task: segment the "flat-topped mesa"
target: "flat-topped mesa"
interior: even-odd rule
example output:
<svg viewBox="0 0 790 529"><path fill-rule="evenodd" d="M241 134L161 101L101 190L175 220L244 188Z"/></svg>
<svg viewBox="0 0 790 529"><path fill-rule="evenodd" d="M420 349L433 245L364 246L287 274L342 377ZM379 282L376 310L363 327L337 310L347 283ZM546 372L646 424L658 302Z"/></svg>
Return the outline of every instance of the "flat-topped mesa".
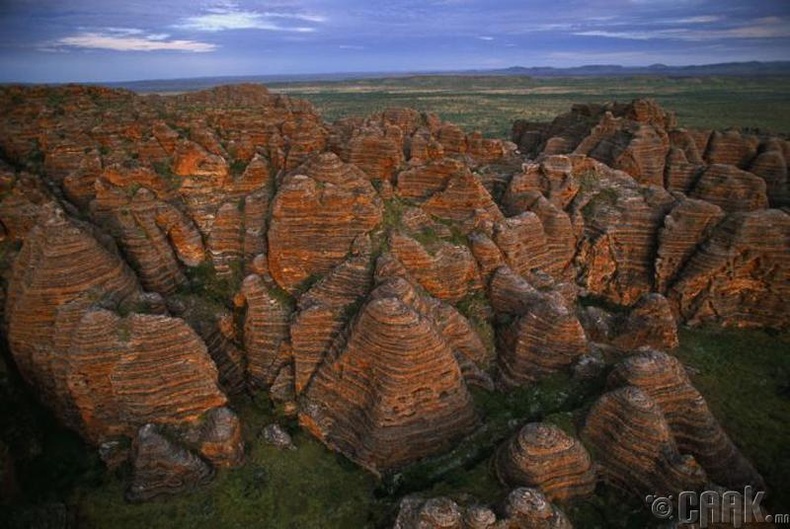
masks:
<svg viewBox="0 0 790 529"><path fill-rule="evenodd" d="M517 317L513 322L499 329L497 363L502 383L509 388L534 382L550 374L567 368L577 359L588 351L588 343L583 329L574 311L570 307L568 302L559 291L539 292L505 266L497 271L491 281L490 294L494 309Z"/></svg>
<svg viewBox="0 0 790 529"><path fill-rule="evenodd" d="M695 490L706 483L705 473L692 456L680 456L661 408L655 400L642 390L633 386L625 386L602 395L588 413L581 436L596 462L601 465L604 478L615 486L639 495L650 494L674 494L680 490Z"/></svg>
<svg viewBox="0 0 790 529"><path fill-rule="evenodd" d="M370 232L381 222L383 213L383 202L369 181L361 171L350 165L342 163L335 154L325 153L317 156L294 173L285 177L274 199L271 220L268 232L268 260L271 275L282 288L291 293L296 292L303 283L312 276L324 274L343 261L350 252L353 241L360 235Z"/></svg>
<svg viewBox="0 0 790 529"><path fill-rule="evenodd" d="M305 401L300 414L300 423L324 443L374 472L395 468L425 456L436 453L474 428L477 423L477 417L460 369L447 342L428 315L421 310L425 302L415 298L412 302L401 295L402 288L387 281L374 291L351 325L346 339L334 346L332 353L319 368L305 394Z"/></svg>
<svg viewBox="0 0 790 529"><path fill-rule="evenodd" d="M703 397L692 385L681 362L676 358L661 352L648 349L639 352L621 361L610 375L608 382L610 386L630 385L638 387L658 403L681 453L692 455L705 470L709 478L715 483L726 487L731 490L738 490L749 484L759 490L765 489L763 479L728 437L710 411Z"/></svg>
<svg viewBox="0 0 790 529"><path fill-rule="evenodd" d="M539 488L551 501L565 501L578 497L586 497L593 493L595 486L595 474L589 454L579 441L569 436L558 427L549 423L529 423L520 429L518 433L498 449L496 459L496 468L498 479L509 486L523 486Z"/></svg>
<svg viewBox="0 0 790 529"><path fill-rule="evenodd" d="M787 242L790 237L790 215L781 210L770 209L730 215L716 226L709 238L700 245L677 274L677 278L667 292L667 296L680 318L693 325L714 321L727 326L786 328L790 323L790 306L786 301L790 295L790 254L787 250Z"/></svg>

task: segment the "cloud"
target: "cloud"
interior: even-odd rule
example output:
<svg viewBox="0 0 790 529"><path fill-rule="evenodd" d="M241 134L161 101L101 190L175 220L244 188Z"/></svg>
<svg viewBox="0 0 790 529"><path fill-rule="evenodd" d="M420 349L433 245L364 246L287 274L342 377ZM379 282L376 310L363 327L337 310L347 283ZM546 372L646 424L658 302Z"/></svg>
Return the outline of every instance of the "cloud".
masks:
<svg viewBox="0 0 790 529"><path fill-rule="evenodd" d="M211 32L234 30L245 30L249 29L273 31L305 33L315 31L314 27L305 25L297 26L280 24L276 21L293 21L315 23L325 22L326 18L320 15L312 14L280 12L259 12L239 9L233 2L227 2L223 6L207 9L205 14L187 17L173 27L177 29Z"/></svg>
<svg viewBox="0 0 790 529"><path fill-rule="evenodd" d="M751 39L784 38L790 37L790 24L778 17L767 17L744 22L743 25L731 27L707 28L636 29L628 30L621 30L596 29L574 32L573 34L579 36L587 36L634 40L648 40L661 39L691 41L700 41L724 39ZM697 23L706 23L713 22L712 17L697 17Z"/></svg>
<svg viewBox="0 0 790 529"><path fill-rule="evenodd" d="M479 40L486 41L493 41L494 39L494 37L488 36L479 36L477 37Z"/></svg>
<svg viewBox="0 0 790 529"><path fill-rule="evenodd" d="M211 52L218 48L215 44L189 40L167 40L170 36L165 34L156 34L144 35L142 31L138 33L120 33L111 29L103 32L84 32L73 36L65 37L47 45L43 49L64 48L100 49L102 50L144 52L159 51L176 51L200 53Z"/></svg>
<svg viewBox="0 0 790 529"><path fill-rule="evenodd" d="M716 22L722 20L722 16L710 15L700 15L702 16L697 16L682 18L670 21L670 23L677 24L706 24Z"/></svg>
<svg viewBox="0 0 790 529"><path fill-rule="evenodd" d="M367 48L365 46L357 45L347 45L343 44L338 46L339 49L348 50L363 50Z"/></svg>

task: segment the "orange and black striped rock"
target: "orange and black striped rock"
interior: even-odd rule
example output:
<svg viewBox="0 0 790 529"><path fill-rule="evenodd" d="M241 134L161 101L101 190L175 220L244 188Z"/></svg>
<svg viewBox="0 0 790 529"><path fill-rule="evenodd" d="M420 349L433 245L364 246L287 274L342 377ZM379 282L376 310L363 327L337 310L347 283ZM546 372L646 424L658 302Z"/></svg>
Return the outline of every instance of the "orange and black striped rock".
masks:
<svg viewBox="0 0 790 529"><path fill-rule="evenodd" d="M534 488L526 487L519 487L510 492L504 504L504 519L500 522L503 527L510 529L572 529L572 525L563 511L556 506L540 491Z"/></svg>
<svg viewBox="0 0 790 529"><path fill-rule="evenodd" d="M491 281L490 294L493 308L499 312L515 316L515 320L497 330L498 347L497 364L502 383L509 388L534 382L550 374L567 368L577 359L588 351L588 343L583 329L575 311L558 290L540 292L504 266L498 270Z"/></svg>
<svg viewBox="0 0 790 529"><path fill-rule="evenodd" d="M690 324L713 322L736 327L763 327L786 328L790 323L790 306L786 301L790 292L790 254L787 250L786 242L790 236L790 216L783 210L769 209L731 214L716 226L709 237L693 253L677 274L677 278L666 294L680 318Z"/></svg>
<svg viewBox="0 0 790 529"><path fill-rule="evenodd" d="M594 173L587 170L573 173L586 183L584 191L579 193L571 206L571 219L578 218L582 227L575 259L579 272L578 280L590 293L620 305L631 305L642 295L653 290L654 278L655 241L656 233L677 199L662 188L640 186L625 173L612 170L600 164L593 164Z"/></svg>
<svg viewBox="0 0 790 529"><path fill-rule="evenodd" d="M674 494L682 490L696 490L708 481L704 471L693 457L679 452L661 406L646 392L636 386L624 386L602 395L587 414L582 436L596 463L600 465L603 478L615 486L636 494Z"/></svg>
<svg viewBox="0 0 790 529"><path fill-rule="evenodd" d="M475 259L467 246L454 244L439 240L432 242L432 252L416 240L401 232L393 232L390 236L389 245L393 256L399 260L414 279L433 296L447 301L460 301L470 290L479 290L481 283Z"/></svg>
<svg viewBox="0 0 790 529"><path fill-rule="evenodd" d="M596 478L591 458L581 442L565 433L558 427L549 423L529 423L521 428L519 432L498 449L496 457L496 469L499 480L512 487L531 487L540 489L550 501L567 501L574 498L590 496L594 490Z"/></svg>
<svg viewBox="0 0 790 529"><path fill-rule="evenodd" d="M676 205L664 219L663 225L658 232L658 249L655 264L655 288L659 293L666 294L667 290L677 279L680 271L695 252L700 244L706 241L718 223L724 218L725 214L718 206L701 200L684 198Z"/></svg>
<svg viewBox="0 0 790 529"><path fill-rule="evenodd" d="M276 292L275 288L267 286L259 275L251 274L244 279L240 292L234 300L238 307L246 307L243 331L243 338L249 384L254 388L265 388L272 384L281 368L290 358L289 329L289 321L292 309Z"/></svg>
<svg viewBox="0 0 790 529"><path fill-rule="evenodd" d="M708 408L704 398L692 385L681 362L676 358L665 353L653 350L643 350L621 361L610 375L608 383L612 386L630 385L638 387L658 403L668 424L679 451L693 456L704 469L713 482L735 490L751 485L758 490L764 490L763 479L732 442Z"/></svg>
<svg viewBox="0 0 790 529"><path fill-rule="evenodd" d="M477 416L460 368L448 343L425 310L425 300L406 298L398 294L403 288L386 281L374 291L351 325L344 340L335 343L333 350L318 370L306 393L306 403L300 412L300 423L324 443L373 471L388 470L440 451L477 426Z"/></svg>
<svg viewBox="0 0 790 529"><path fill-rule="evenodd" d="M702 173L695 184L689 192L689 197L700 199L716 205L726 212L751 211L768 208L769 204L765 180L749 172L739 169L732 165L715 164L707 167Z"/></svg>
<svg viewBox="0 0 790 529"><path fill-rule="evenodd" d="M268 232L268 258L270 273L281 288L293 294L310 276L323 275L342 262L351 250L352 244L357 237L373 230L382 221L383 203L364 173L352 165L343 163L335 154L325 153L310 159L304 166L284 179L273 201L272 216Z"/></svg>
<svg viewBox="0 0 790 529"><path fill-rule="evenodd" d="M158 497L176 494L207 484L214 476L214 469L193 452L171 441L153 424L147 424L141 427L134 440L132 451L132 473L131 482L126 492L127 500L135 502L151 500Z"/></svg>

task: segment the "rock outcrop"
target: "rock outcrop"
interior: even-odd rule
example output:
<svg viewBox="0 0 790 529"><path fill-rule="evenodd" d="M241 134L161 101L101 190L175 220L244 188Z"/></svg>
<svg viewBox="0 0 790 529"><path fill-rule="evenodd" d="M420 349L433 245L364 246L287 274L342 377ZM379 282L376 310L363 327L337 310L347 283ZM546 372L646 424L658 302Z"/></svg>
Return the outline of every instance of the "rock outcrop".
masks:
<svg viewBox="0 0 790 529"><path fill-rule="evenodd" d="M623 312L611 313L600 307L594 306L584 307L580 312L580 320L588 336L592 340L614 347L617 351L627 354L640 347L647 346L662 350L673 350L679 345L677 325L671 306L667 299L658 293L646 294L633 306Z"/></svg>
<svg viewBox="0 0 790 529"><path fill-rule="evenodd" d="M790 259L786 243L790 234L790 215L781 210L768 209L745 213L732 214L716 226L710 236L689 259L666 295L682 320L695 324L715 321L729 326L744 327L766 326L779 328L787 327L790 317L790 308L786 302L790 285L787 279L790 275Z"/></svg>
<svg viewBox="0 0 790 529"><path fill-rule="evenodd" d="M426 500L415 497L406 497L401 502L393 529L572 529L572 525L563 511L550 502L538 489L522 487L512 491L505 500L500 517L490 508L473 503L469 505L460 505L451 499L444 497L431 498Z"/></svg>
<svg viewBox="0 0 790 529"><path fill-rule="evenodd" d="M207 483L213 478L214 471L209 465L192 452L172 442L151 423L140 428L133 445L131 483L126 493L126 498L130 501L146 501L160 496L176 494Z"/></svg>
<svg viewBox="0 0 790 529"><path fill-rule="evenodd" d="M317 156L295 172L284 179L274 199L271 222L268 233L268 245L269 267L272 276L281 288L293 294L309 277L323 275L342 262L350 252L353 241L359 236L368 233L382 221L383 204L370 182L360 170L351 165L345 164L333 154L326 153Z"/></svg>
<svg viewBox="0 0 790 529"><path fill-rule="evenodd" d="M742 455L723 430L710 411L703 397L692 385L680 361L665 353L652 350L645 350L623 360L610 375L609 384L613 386L636 386L656 402L661 409L680 453L692 455L703 468L712 481L731 490L737 490L751 484L757 490L765 489L762 478Z"/></svg>
<svg viewBox="0 0 790 529"><path fill-rule="evenodd" d="M594 404L587 417L582 435L594 458L602 467L604 478L615 486L637 494L670 494L679 490L694 490L706 482L705 473L693 457L680 455L662 410L655 400L642 390L634 386L625 386L605 394Z"/></svg>
<svg viewBox="0 0 790 529"><path fill-rule="evenodd" d="M498 311L515 317L514 321L502 328L498 335L498 366L502 381L508 388L534 382L547 375L566 368L587 351L588 346L584 331L574 311L569 307L568 302L559 291L540 292L508 268L503 266L495 274L491 281L492 306Z"/></svg>
<svg viewBox="0 0 790 529"><path fill-rule="evenodd" d="M226 398L248 392L269 399L323 443L377 474L444 451L469 434L487 436L468 386L501 391L531 386L552 373L566 371L591 392L614 359L621 360L609 377L609 390L589 411L581 437L588 448L550 424L530 424L500 448L495 463L502 482L517 488L498 512L454 498L404 502L401 527L569 527L566 517L548 502L587 496L594 486L593 465L615 486L641 494L672 493L711 480L733 488L763 481L726 436L675 358L639 347L670 350L678 346L678 324L786 328L790 325L788 141L745 130L720 132L679 128L673 115L650 101L578 105L548 124L514 123L512 144L468 132L431 114L398 108L326 124L311 105L251 84L166 96L76 86L0 88L0 328L22 376L62 422L97 448L112 469L131 458L130 500L142 501L206 483L217 469L243 463L242 426Z"/></svg>
<svg viewBox="0 0 790 529"><path fill-rule="evenodd" d="M496 458L496 469L499 479L511 487L521 486L539 488L550 501L567 501L573 498L589 496L595 488L595 474L590 456L579 441L569 436L558 427L548 423L529 423L520 429L518 433L499 448Z"/></svg>
<svg viewBox="0 0 790 529"><path fill-rule="evenodd" d="M448 441L470 432L477 422L477 417L460 369L448 341L437 328L423 299L401 278L383 282L374 292L352 324L347 337L333 345L330 356L318 370L306 394L308 402L300 415L300 423L325 443L371 470L380 471L396 467L441 450Z"/></svg>

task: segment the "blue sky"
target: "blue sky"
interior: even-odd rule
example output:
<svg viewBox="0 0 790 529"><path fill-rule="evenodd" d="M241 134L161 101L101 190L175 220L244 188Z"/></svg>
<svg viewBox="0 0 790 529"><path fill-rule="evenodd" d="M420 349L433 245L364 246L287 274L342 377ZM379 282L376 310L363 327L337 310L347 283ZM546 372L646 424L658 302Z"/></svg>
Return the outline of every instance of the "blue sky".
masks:
<svg viewBox="0 0 790 529"><path fill-rule="evenodd" d="M677 65L756 60L790 60L790 0L551 0L398 0L382 2L367 0L235 0L0 0L0 82L111 81L205 76L353 72L391 72L493 68L516 66L575 66L589 64L649 65L655 63Z"/></svg>

